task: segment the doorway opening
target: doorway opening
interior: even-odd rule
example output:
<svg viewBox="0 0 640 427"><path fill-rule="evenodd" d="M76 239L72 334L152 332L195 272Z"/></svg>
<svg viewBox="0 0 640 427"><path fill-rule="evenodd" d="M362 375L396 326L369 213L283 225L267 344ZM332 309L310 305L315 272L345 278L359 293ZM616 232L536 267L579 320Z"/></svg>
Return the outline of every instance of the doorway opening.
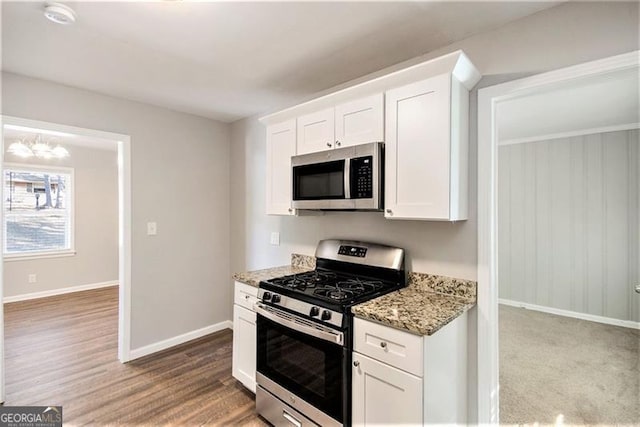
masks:
<svg viewBox="0 0 640 427"><path fill-rule="evenodd" d="M479 414L481 422L556 423L622 423L638 409L625 407L622 396L637 403L638 385L621 381L620 373L635 369L637 382L638 335L640 296L635 289L640 261L638 161L638 51L620 55L479 90L478 261L479 306L478 330ZM588 369L575 378L576 365ZM598 394L618 396L605 402ZM519 406L517 395L528 395ZM542 362L548 370L535 365ZM593 366L603 366L594 372Z"/></svg>
<svg viewBox="0 0 640 427"><path fill-rule="evenodd" d="M12 322L21 316L32 314L35 323L45 328L26 332L43 333L42 340L53 346L59 341L71 350L79 339L90 347L92 332L87 329L85 338L65 336L64 328L49 328L54 333L47 335L47 323L51 326L57 322L79 325L84 322L75 322L88 312L82 309L83 304L98 315L89 319L98 328L92 333L117 336L117 358L123 363L130 359L131 196L130 136L21 118L2 116L2 160L0 170L3 179L2 198L3 225L0 229L3 245L3 261L0 265L1 280L0 295L6 303L16 302L7 312ZM0 371L2 379L0 390L4 401L5 356L20 359L19 353L29 348L18 348L20 342L5 355L5 336L0 336L2 363ZM4 333L5 312L0 312L0 325ZM24 334L24 330L8 329L6 334ZM110 317L100 318L100 313L110 313ZM117 333L114 327L117 315Z"/></svg>

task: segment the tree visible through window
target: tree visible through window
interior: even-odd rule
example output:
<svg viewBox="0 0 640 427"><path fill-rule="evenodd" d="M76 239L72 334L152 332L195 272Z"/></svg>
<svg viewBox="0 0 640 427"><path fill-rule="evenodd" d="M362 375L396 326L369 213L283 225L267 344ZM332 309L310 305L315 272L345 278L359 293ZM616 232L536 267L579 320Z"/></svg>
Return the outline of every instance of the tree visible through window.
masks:
<svg viewBox="0 0 640 427"><path fill-rule="evenodd" d="M67 251L72 250L72 201L71 197L72 175L71 170L37 168L9 166L4 169L4 195L5 199L4 208L4 251L5 255L31 254L45 252Z"/></svg>

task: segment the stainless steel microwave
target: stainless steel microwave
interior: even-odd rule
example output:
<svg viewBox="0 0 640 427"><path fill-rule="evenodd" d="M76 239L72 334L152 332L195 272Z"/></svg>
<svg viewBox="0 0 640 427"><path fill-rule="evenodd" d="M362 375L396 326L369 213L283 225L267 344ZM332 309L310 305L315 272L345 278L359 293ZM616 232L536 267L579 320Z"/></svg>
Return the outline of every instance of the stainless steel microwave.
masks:
<svg viewBox="0 0 640 427"><path fill-rule="evenodd" d="M300 209L325 210L383 210L383 161L384 147L383 143L377 142L294 156L292 158L293 208Z"/></svg>

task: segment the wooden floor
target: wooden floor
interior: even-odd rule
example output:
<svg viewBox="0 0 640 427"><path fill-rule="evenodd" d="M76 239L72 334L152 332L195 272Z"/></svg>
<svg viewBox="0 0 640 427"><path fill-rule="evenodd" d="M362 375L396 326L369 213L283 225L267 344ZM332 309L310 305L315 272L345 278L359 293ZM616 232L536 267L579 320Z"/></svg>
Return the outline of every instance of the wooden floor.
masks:
<svg viewBox="0 0 640 427"><path fill-rule="evenodd" d="M267 425L254 413L254 396L231 376L232 331L225 330L171 349L122 365L117 358L118 289L114 287L28 301L5 304L5 337L6 405L62 405L65 425L179 425L183 426L210 425Z"/></svg>

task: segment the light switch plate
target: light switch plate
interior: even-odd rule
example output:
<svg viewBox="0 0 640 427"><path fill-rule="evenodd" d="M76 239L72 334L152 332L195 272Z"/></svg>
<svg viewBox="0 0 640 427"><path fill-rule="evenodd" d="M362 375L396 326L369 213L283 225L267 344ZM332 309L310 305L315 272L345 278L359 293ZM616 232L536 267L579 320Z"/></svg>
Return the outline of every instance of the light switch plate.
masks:
<svg viewBox="0 0 640 427"><path fill-rule="evenodd" d="M147 225L147 235L157 235L157 223L155 222L148 222Z"/></svg>
<svg viewBox="0 0 640 427"><path fill-rule="evenodd" d="M280 237L279 232L271 232L270 243L272 245L280 246Z"/></svg>

